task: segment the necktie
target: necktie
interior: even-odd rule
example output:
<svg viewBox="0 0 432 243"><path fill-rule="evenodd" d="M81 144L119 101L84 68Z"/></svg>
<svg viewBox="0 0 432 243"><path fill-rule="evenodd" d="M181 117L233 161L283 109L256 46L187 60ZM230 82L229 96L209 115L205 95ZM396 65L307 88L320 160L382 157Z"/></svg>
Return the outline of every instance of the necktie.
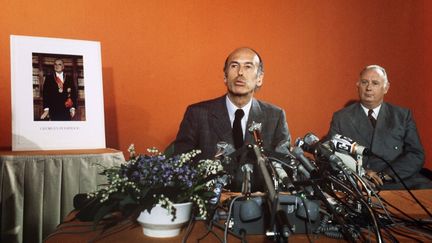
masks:
<svg viewBox="0 0 432 243"><path fill-rule="evenodd" d="M374 118L372 114L373 114L373 110L371 109L369 109L368 113L368 117L373 127L375 128L376 123L376 119Z"/></svg>
<svg viewBox="0 0 432 243"><path fill-rule="evenodd" d="M233 133L234 145L236 149L237 149L243 146L243 133L241 123L241 119L242 119L244 115L244 111L241 109L237 109L235 113L235 117L233 125Z"/></svg>

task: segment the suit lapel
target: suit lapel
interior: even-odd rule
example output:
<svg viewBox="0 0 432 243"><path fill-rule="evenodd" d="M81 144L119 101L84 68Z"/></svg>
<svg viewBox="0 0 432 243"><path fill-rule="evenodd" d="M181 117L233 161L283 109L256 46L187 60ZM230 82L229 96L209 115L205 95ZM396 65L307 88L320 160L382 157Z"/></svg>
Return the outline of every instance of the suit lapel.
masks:
<svg viewBox="0 0 432 243"><path fill-rule="evenodd" d="M394 121L390 118L392 117L390 113L391 113L386 103L382 103L377 120L373 141L374 139L373 144L378 143L379 145L381 138L385 137L389 134L389 130L395 125L393 125Z"/></svg>
<svg viewBox="0 0 432 243"><path fill-rule="evenodd" d="M211 105L209 114L209 118L210 129L214 129L214 131L217 136L218 141L224 141L233 145L232 130L226 105L225 95L215 100L215 102Z"/></svg>
<svg viewBox="0 0 432 243"><path fill-rule="evenodd" d="M373 127L367 116L361 106L359 102L354 108L352 111L351 115L351 119L352 125L357 131L357 133L361 135L361 136L368 144L371 143L373 135L373 131L374 131Z"/></svg>

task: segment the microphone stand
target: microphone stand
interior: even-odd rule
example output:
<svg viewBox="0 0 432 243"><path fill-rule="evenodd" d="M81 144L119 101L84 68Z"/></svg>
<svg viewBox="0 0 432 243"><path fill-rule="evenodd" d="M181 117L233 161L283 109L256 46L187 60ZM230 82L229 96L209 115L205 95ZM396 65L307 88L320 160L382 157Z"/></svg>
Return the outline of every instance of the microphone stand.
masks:
<svg viewBox="0 0 432 243"><path fill-rule="evenodd" d="M268 232L267 235L270 236L275 236L278 242L286 242L291 233L291 228L287 217L285 213L280 206L278 193L275 188L268 170L266 164L271 168L272 168L270 164L263 156L260 149L256 144L253 147L255 154L257 158L257 163L264 178L265 183L267 191L267 196L269 200L270 212L271 215L270 220L270 226L273 230L273 232Z"/></svg>
<svg viewBox="0 0 432 243"><path fill-rule="evenodd" d="M261 135L260 133L261 129L261 123L257 123L253 121L249 129L250 132L252 132L256 144L252 146L256 157L258 167L262 174L264 179L267 192L267 196L270 209L270 227L272 230L272 232L267 232L266 236L271 236L275 237L275 240L279 242L287 242L289 237L291 233L291 226L285 213L281 207L279 201L279 197L278 193L279 187L278 183L275 169L268 159L264 157L262 153L263 149ZM268 168L271 170L272 176L270 174ZM276 178L273 181L272 178Z"/></svg>

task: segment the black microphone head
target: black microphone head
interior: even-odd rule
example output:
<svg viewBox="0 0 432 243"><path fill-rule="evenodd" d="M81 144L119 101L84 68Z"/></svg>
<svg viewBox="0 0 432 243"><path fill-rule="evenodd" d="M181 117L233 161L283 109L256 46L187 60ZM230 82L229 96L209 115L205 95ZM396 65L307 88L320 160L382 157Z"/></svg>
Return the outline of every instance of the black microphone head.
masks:
<svg viewBox="0 0 432 243"><path fill-rule="evenodd" d="M305 141L303 142L309 145L312 145L320 141L318 137L314 134L309 132L305 135L303 140Z"/></svg>
<svg viewBox="0 0 432 243"><path fill-rule="evenodd" d="M315 154L316 154L316 149L317 145L319 142L320 141L318 137L312 133L307 133L304 137L303 142L304 140L304 144L302 146L303 150L310 153Z"/></svg>
<svg viewBox="0 0 432 243"><path fill-rule="evenodd" d="M262 210L260 206L256 200L252 199L249 199L242 202L240 206L239 211L240 220L244 222L246 222L256 220L262 217Z"/></svg>

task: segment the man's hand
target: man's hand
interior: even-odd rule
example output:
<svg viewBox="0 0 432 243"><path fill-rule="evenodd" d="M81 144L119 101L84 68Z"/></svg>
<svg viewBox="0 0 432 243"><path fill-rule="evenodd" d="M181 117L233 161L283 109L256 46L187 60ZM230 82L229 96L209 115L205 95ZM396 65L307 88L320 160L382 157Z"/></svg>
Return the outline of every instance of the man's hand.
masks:
<svg viewBox="0 0 432 243"><path fill-rule="evenodd" d="M366 176L365 177L370 180L376 185L381 185L379 186L383 185L383 181L382 180L378 174L377 172L371 170L367 170L366 172Z"/></svg>
<svg viewBox="0 0 432 243"><path fill-rule="evenodd" d="M48 117L49 113L49 110L45 110L41 116L40 119L43 120Z"/></svg>

